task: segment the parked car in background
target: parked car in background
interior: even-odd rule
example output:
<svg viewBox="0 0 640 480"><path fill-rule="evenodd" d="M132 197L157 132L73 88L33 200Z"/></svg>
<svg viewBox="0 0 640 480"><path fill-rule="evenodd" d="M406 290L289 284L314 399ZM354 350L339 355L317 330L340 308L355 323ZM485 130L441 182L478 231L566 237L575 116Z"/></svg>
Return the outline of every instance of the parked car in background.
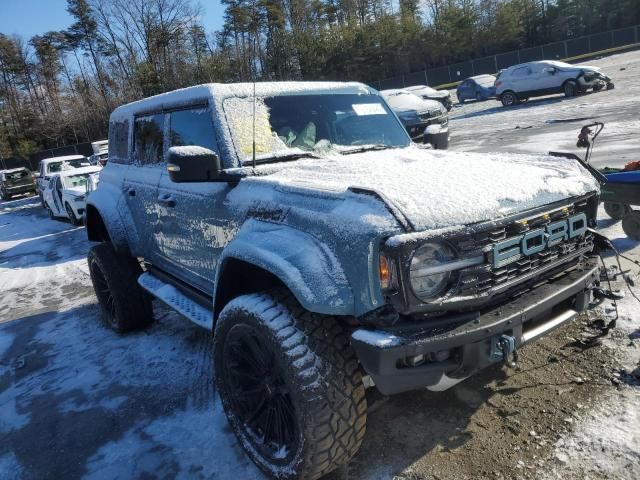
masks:
<svg viewBox="0 0 640 480"><path fill-rule="evenodd" d="M476 100L480 101L495 97L496 93L495 83L496 77L492 75L485 74L472 77L466 79L458 85L456 92L459 103L463 104L466 100Z"/></svg>
<svg viewBox="0 0 640 480"><path fill-rule="evenodd" d="M34 177L31 172L31 171L23 167L17 168L0 171L0 197L4 200L10 200L15 195L17 195L32 192L36 193L36 186Z"/></svg>
<svg viewBox="0 0 640 480"><path fill-rule="evenodd" d="M98 166L91 166L86 167L63 170L50 176L48 183L43 193L44 202L51 218L58 217L68 218L73 225L80 225L84 216L86 203L86 196L90 190L89 186L93 183L92 177L97 173L101 171L102 167Z"/></svg>
<svg viewBox="0 0 640 480"><path fill-rule="evenodd" d="M96 165L105 166L108 160L108 140L102 140L91 143L93 154L89 158L89 160L92 165Z"/></svg>
<svg viewBox="0 0 640 480"><path fill-rule="evenodd" d="M437 90L428 86L424 85L415 85L417 86L405 87L404 90L408 91L416 95L425 100L434 100L439 102L443 104L448 111L450 111L452 107L453 103L451 97L450 91L446 90Z"/></svg>
<svg viewBox="0 0 640 480"><path fill-rule="evenodd" d="M91 165L89 161L85 156L79 155L72 155L68 156L64 156L49 158L41 160L39 170L39 175L37 181L37 186L42 206L46 207L42 193L48 184L52 174L65 170L89 166Z"/></svg>
<svg viewBox="0 0 640 480"><path fill-rule="evenodd" d="M439 102L432 100L425 100L414 94L402 89L382 90L380 93L401 121L414 142L431 144L435 149L447 149L449 144L448 116L446 108Z"/></svg>
<svg viewBox="0 0 640 480"><path fill-rule="evenodd" d="M561 93L568 97L572 97L586 92L590 89L595 92L605 89L615 88L611 78L600 72L600 68L588 66L575 66L567 63L556 61L535 61L510 67L501 72L496 81L496 91L498 100L506 107L525 101L532 97Z"/></svg>

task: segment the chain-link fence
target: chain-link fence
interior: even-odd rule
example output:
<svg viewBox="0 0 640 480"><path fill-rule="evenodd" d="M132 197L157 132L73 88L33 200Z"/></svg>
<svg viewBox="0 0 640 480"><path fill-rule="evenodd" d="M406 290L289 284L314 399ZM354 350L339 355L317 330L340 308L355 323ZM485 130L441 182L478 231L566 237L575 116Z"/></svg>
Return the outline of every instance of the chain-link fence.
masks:
<svg viewBox="0 0 640 480"><path fill-rule="evenodd" d="M406 74L374 82L373 86L381 90L395 88L402 88L415 85L425 85L438 86L460 81L472 76L483 74L494 74L500 70L516 64L532 61L569 59L583 55L619 47L640 43L640 25L590 35L577 38L519 50L507 52L490 56L449 65Z"/></svg>

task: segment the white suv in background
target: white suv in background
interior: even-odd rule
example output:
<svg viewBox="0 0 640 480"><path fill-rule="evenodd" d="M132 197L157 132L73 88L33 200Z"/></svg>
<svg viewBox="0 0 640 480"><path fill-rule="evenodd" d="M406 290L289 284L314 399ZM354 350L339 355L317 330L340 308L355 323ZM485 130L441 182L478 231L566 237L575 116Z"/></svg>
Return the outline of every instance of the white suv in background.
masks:
<svg viewBox="0 0 640 480"><path fill-rule="evenodd" d="M499 73L495 84L497 98L505 107L514 105L531 97L548 95L558 93L564 93L566 97L571 97L591 89L595 92L604 89L611 89L615 86L609 77L601 73L599 67L583 66L576 66L557 61L536 61L509 67Z"/></svg>

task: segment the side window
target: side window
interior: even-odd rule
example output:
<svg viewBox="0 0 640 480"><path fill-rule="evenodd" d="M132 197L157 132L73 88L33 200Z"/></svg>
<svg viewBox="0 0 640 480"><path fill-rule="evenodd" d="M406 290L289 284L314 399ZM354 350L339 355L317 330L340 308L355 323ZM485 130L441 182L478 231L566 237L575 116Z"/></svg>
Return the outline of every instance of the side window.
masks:
<svg viewBox="0 0 640 480"><path fill-rule="evenodd" d="M125 119L126 120L110 122L109 129L109 141L108 145L109 153L109 162L126 164L130 162L128 155L128 145L129 125L129 121Z"/></svg>
<svg viewBox="0 0 640 480"><path fill-rule="evenodd" d="M193 109L174 111L170 113L170 138L171 146L199 146L204 147L219 153L216 141L211 113L208 108Z"/></svg>
<svg viewBox="0 0 640 480"><path fill-rule="evenodd" d="M520 67L514 70L513 69L512 76L515 77L523 77L528 76L531 72L531 70L529 66L523 66L525 67Z"/></svg>
<svg viewBox="0 0 640 480"><path fill-rule="evenodd" d="M142 165L155 164L163 162L163 136L164 114L155 114L150 116L139 117L135 119L134 137L134 156Z"/></svg>

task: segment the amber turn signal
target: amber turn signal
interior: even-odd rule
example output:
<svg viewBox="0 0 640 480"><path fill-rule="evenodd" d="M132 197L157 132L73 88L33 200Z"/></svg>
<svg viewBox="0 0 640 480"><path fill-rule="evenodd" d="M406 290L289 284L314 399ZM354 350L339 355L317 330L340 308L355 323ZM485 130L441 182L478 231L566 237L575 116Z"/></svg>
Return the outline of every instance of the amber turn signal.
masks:
<svg viewBox="0 0 640 480"><path fill-rule="evenodd" d="M379 272L380 284L382 289L388 289L391 284L391 271L389 261L384 255L379 255Z"/></svg>

